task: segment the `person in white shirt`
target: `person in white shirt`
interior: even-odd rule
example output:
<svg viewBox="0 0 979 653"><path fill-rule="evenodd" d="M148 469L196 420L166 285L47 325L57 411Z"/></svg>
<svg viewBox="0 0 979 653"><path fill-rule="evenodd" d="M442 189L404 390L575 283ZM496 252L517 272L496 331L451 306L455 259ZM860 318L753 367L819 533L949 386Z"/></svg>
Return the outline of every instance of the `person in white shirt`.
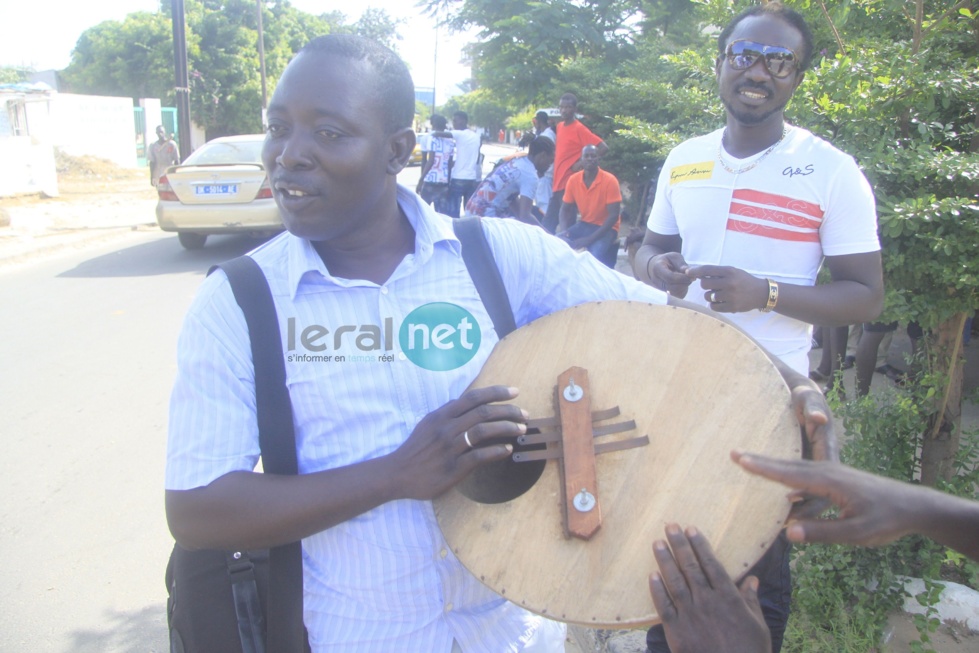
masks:
<svg viewBox="0 0 979 653"><path fill-rule="evenodd" d="M811 325L838 326L874 320L883 308L883 280L873 192L853 159L805 130L785 123L783 111L801 81L813 51L812 33L801 15L774 2L750 8L732 19L719 36L715 70L719 93L726 110L726 127L682 143L670 153L662 169L645 237L633 263L636 276L650 284L725 315L775 356L802 374L808 374ZM761 600L772 634L772 649L778 653L788 616L791 591L788 541L779 539L754 569L761 579ZM659 628L653 628L646 640L652 653L669 650ZM817 273L825 261L832 282L815 286Z"/></svg>
<svg viewBox="0 0 979 653"><path fill-rule="evenodd" d="M480 135L468 128L468 114L463 111L456 111L452 117L453 128L450 132L455 140L456 145L449 185L448 208L447 215L457 218L460 216L460 209L466 205L478 186L482 177L480 157L481 140Z"/></svg>
<svg viewBox="0 0 979 653"><path fill-rule="evenodd" d="M447 127L447 122L444 116L433 114L430 119L433 131L427 135L426 141L423 147L423 165L416 191L427 203L432 204L437 212L445 214L452 209L448 200L448 193L449 181L451 177L452 157L455 150L455 142L445 131Z"/></svg>
<svg viewBox="0 0 979 653"><path fill-rule="evenodd" d="M303 540L304 623L314 652L393 651L412 653L563 652L565 626L531 613L493 593L463 567L441 535L431 502L478 466L511 456L513 439L526 431L527 413L508 401L519 394L516 388L493 386L466 391L499 339L463 261L450 218L437 213L397 180L413 149L414 86L405 64L387 47L353 35L330 35L313 40L287 66L270 101L263 161L287 231L250 253L269 280L283 339L286 375L294 415L299 475L275 476L254 472L260 453L255 407L254 374L247 327L222 271L208 276L189 310L179 339L176 379L171 399L166 476L166 510L171 532L182 547L231 550L263 548ZM666 304L667 294L607 269L590 256L578 256L560 240L514 220L484 220L482 224L504 282L517 327L564 308L603 298ZM798 415L807 404L826 405L811 380L782 368L795 396ZM806 427L805 433L819 457L834 459L835 443L830 430Z"/></svg>

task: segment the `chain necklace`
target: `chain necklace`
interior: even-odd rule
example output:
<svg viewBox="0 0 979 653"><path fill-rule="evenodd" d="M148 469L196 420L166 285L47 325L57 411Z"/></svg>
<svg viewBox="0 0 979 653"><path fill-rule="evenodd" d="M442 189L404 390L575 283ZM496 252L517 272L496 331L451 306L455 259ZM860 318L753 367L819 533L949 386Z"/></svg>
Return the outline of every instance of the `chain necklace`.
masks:
<svg viewBox="0 0 979 653"><path fill-rule="evenodd" d="M720 140L717 154L718 160L725 171L736 175L744 173L753 169L779 146L784 139L788 131L788 125L786 124L779 139L752 162L740 168L731 168L725 161L723 157L723 143L725 131Z"/></svg>

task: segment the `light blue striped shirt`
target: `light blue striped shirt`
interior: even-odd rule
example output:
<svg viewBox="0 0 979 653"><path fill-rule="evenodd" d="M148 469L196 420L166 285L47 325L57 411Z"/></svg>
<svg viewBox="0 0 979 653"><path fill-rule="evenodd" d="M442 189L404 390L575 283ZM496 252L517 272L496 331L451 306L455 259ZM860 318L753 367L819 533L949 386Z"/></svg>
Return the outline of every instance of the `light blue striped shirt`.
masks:
<svg viewBox="0 0 979 653"><path fill-rule="evenodd" d="M401 446L422 418L461 394L478 372L498 338L462 261L450 218L435 213L412 192L399 187L398 201L416 232L415 253L406 257L384 285L332 277L309 242L285 233L251 252L269 279L279 318L289 387L294 410L300 473L309 473L344 466L388 454ZM399 499L303 540L305 617L314 651L449 652L454 638L466 653L522 652L541 624L542 619L504 600L476 580L454 556L442 536L430 502ZM179 491L203 486L231 471L255 469L259 456L252 364L247 329L223 273L206 278L185 320L178 347L178 374L171 399L166 488ZM560 309L596 299L631 299L663 304L665 294L608 269L587 253L576 254L562 241L513 219L484 219L483 224L506 286L518 326ZM439 315L452 318L439 326Z"/></svg>

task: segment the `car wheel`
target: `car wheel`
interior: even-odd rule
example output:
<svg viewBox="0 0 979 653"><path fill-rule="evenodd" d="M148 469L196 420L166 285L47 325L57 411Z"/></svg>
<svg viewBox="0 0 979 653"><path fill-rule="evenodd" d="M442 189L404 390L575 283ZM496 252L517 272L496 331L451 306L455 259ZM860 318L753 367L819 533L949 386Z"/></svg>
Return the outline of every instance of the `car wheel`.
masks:
<svg viewBox="0 0 979 653"><path fill-rule="evenodd" d="M207 238L206 234L183 232L178 232L178 239L180 243L185 249L192 250L200 249L204 247Z"/></svg>

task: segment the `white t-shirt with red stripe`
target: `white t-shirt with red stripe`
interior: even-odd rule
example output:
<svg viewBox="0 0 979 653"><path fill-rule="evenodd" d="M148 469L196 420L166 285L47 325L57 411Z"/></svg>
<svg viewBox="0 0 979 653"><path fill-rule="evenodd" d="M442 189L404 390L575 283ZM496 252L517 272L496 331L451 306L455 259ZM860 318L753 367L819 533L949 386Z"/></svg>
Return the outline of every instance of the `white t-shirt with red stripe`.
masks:
<svg viewBox="0 0 979 653"><path fill-rule="evenodd" d="M853 159L803 128L789 126L782 142L769 154L760 153L746 159L735 159L724 151L724 163L733 170L745 170L739 174L729 172L718 158L723 129L682 143L669 154L659 178L657 192L647 225L653 233L682 236L682 254L689 265L721 265L737 267L753 275L789 284L813 285L824 257L879 251L875 203L872 189ZM811 325L774 313L750 312L726 315L775 355L803 374L808 373L808 353L811 341ZM707 306L699 281L694 281L685 299Z"/></svg>

